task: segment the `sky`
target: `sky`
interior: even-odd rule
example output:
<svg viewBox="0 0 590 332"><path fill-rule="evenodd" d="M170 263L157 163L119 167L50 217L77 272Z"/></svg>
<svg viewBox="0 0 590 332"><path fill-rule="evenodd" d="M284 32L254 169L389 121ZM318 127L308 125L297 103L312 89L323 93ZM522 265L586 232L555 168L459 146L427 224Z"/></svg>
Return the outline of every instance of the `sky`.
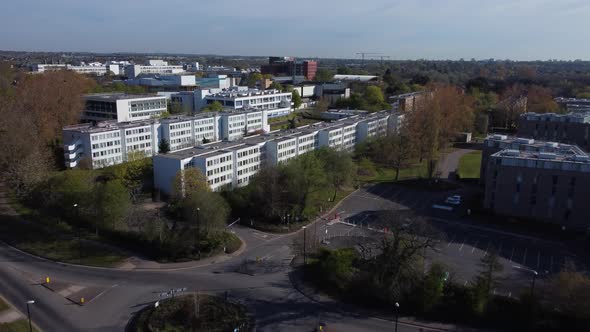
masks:
<svg viewBox="0 0 590 332"><path fill-rule="evenodd" d="M285 1L277 0L3 0L0 11L0 49L27 51L151 52L200 54L359 58L358 52L375 52L396 59L489 59L536 60L561 59L565 60L590 59L590 45L586 37L590 30L590 0L308 0Z"/></svg>

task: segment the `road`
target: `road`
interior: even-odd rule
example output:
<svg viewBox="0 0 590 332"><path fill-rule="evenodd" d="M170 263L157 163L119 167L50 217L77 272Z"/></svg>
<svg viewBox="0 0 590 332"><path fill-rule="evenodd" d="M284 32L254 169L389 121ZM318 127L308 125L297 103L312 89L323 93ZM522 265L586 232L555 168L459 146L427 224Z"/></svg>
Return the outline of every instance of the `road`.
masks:
<svg viewBox="0 0 590 332"><path fill-rule="evenodd" d="M34 321L45 331L122 331L134 313L160 299L159 294L173 288L187 288L187 292L198 291L204 293L221 294L227 291L231 300L244 304L256 318L257 331L312 331L319 320L327 323L331 330L344 331L381 331L394 330L391 322L338 311L334 309L312 301L294 289L288 277L289 267L288 263L293 256L289 248L294 235L272 235L237 226L234 231L247 242L247 247L242 255L217 264L194 268L187 268L169 271L157 270L121 270L75 266L56 263L33 257L5 245L0 245L0 290L5 297L21 310L25 310L25 301L29 299L37 300L31 309ZM48 275L53 283L65 283L72 289L96 290L96 296L81 306L48 289L41 284ZM401 324L399 331L419 331L418 327ZM257 258L263 262L255 263Z"/></svg>
<svg viewBox="0 0 590 332"><path fill-rule="evenodd" d="M36 258L0 243L0 292L21 311L26 311L25 302L29 299L37 300L31 309L34 321L45 331L123 331L133 314L160 299L160 293L177 288L186 288L188 292L198 291L203 293L222 294L227 291L231 300L244 304L255 317L258 331L312 331L319 321L326 322L332 331L383 331L394 330L392 322L350 312L342 312L332 306L313 301L294 289L288 274L291 269L289 264L293 256L291 245L296 235L272 235L236 225L233 229L247 244L241 255L206 266L182 268L174 270L151 270L147 269L123 270L66 265ZM438 249L428 254L431 261L442 261L453 270L456 278L467 281L472 279L475 266L492 245L497 246L507 271L506 279L496 292L506 295L517 296L522 288L528 285L529 276L521 270L513 269L512 265L521 265L552 272L569 253L558 244L521 237L516 234L487 229L449 218L431 218L430 221L444 233L445 237L438 245ZM341 218L349 218L364 211L388 209L412 209L425 212L432 203L444 197L447 193L426 193L389 184L374 186L358 190L342 202L336 212ZM338 223L329 225L324 220L317 225L319 236L358 235L367 230ZM41 285L47 276L53 284L64 284L64 290L57 292ZM73 303L67 296L78 302L75 294L91 294L84 306ZM429 331L425 328L401 324L398 331Z"/></svg>

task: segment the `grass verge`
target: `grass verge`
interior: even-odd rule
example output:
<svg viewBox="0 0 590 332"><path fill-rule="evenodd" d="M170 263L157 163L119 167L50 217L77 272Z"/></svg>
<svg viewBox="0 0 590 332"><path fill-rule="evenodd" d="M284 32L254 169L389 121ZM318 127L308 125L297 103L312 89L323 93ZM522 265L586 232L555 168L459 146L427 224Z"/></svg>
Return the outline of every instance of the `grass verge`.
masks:
<svg viewBox="0 0 590 332"><path fill-rule="evenodd" d="M459 161L458 170L458 176L462 179L479 179L480 175L480 168L482 156L482 151L473 151L462 156Z"/></svg>
<svg viewBox="0 0 590 332"><path fill-rule="evenodd" d="M136 317L129 330L141 332L178 331L232 331L237 328L241 331L247 331L252 324L251 320L243 306L223 299L219 297L207 295L201 295L197 297L193 295L188 295L161 301L157 308L151 307L143 311ZM199 315L197 317L197 302Z"/></svg>
<svg viewBox="0 0 590 332"><path fill-rule="evenodd" d="M29 332L29 325L27 320L25 319L21 319L8 323L0 323L0 332ZM38 331L34 326L32 331L36 332Z"/></svg>
<svg viewBox="0 0 590 332"><path fill-rule="evenodd" d="M112 267L122 263L126 256L119 252L105 246L82 240L80 241L72 235L64 231L63 233L57 233L57 231L49 230L47 226L25 221L17 217L5 216L0 216L0 239L17 248L35 255L57 261L76 264L106 267Z"/></svg>

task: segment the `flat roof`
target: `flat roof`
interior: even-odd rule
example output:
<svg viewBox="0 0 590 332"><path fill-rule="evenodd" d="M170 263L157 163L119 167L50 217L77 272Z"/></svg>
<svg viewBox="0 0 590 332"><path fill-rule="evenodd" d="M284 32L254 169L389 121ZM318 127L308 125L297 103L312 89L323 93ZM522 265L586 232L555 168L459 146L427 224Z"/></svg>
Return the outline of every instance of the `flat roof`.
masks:
<svg viewBox="0 0 590 332"><path fill-rule="evenodd" d="M140 94L136 95L123 93L101 93L97 94L89 94L84 96L86 100L107 101L112 101L132 99L155 98L166 98L165 96L145 94Z"/></svg>
<svg viewBox="0 0 590 332"><path fill-rule="evenodd" d="M586 154L582 149L575 145L565 144L556 142L536 140L535 139L516 137L512 137L504 135L499 135L490 135L484 140L487 142L494 142L499 143L501 149L513 149L518 148L518 150L525 152L550 152L557 153L580 154Z"/></svg>

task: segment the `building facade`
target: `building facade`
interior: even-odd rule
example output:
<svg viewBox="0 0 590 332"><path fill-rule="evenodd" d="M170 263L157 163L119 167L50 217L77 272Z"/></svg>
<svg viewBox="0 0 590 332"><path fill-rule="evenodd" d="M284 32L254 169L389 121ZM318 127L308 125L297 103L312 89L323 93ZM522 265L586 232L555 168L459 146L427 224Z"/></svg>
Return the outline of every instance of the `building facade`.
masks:
<svg viewBox="0 0 590 332"><path fill-rule="evenodd" d="M552 152L544 152L522 149L504 149L489 156L485 170L485 190L484 207L500 215L512 216L536 220L556 224L569 229L587 229L590 225L590 207L587 202L590 194L590 157L578 147L571 145L561 145ZM546 142L536 142L541 144Z"/></svg>
<svg viewBox="0 0 590 332"><path fill-rule="evenodd" d="M139 121L151 119L159 116L163 113L167 111L167 99L165 96L147 95L131 95L120 93L105 93L101 94L93 94L85 96L85 108L83 111L81 119L84 121L96 121L115 120L119 122Z"/></svg>
<svg viewBox="0 0 590 332"><path fill-rule="evenodd" d="M204 107L215 102L219 102L225 109L242 111L263 110L267 110L269 118L287 115L292 111L292 94L288 92L283 93L275 89L266 90L248 89L245 87L236 87L225 91L217 89L203 90L195 91L195 106L199 112Z"/></svg>
<svg viewBox="0 0 590 332"><path fill-rule="evenodd" d="M590 151L590 113L578 113L560 114L548 113L544 114L532 113L526 113L521 115L519 119L517 136L522 137L526 137L536 139L559 142L577 145L586 151Z"/></svg>
<svg viewBox="0 0 590 332"><path fill-rule="evenodd" d="M275 76L304 76L308 80L313 80L315 79L318 67L318 62L311 60L297 60L291 57L269 57L269 64L261 66L261 74L269 74Z"/></svg>
<svg viewBox="0 0 590 332"><path fill-rule="evenodd" d="M246 185L263 164L276 165L287 162L301 155L323 147L328 147L343 151L352 151L357 143L369 137L388 135L388 128L393 128L387 123L393 119L388 112L378 112L362 116L356 116L331 123L320 123L294 129L273 132L266 134L250 136L233 141L218 142L172 153L154 156L154 182L163 194L171 194L172 180L177 173L189 167L197 167L205 175L212 189L217 190L224 188L234 188ZM222 153L231 153L232 172L231 176L227 167L217 171L218 164L205 162L202 160L214 156L227 156ZM359 129L368 124L374 124L375 128L364 134L359 134Z"/></svg>

